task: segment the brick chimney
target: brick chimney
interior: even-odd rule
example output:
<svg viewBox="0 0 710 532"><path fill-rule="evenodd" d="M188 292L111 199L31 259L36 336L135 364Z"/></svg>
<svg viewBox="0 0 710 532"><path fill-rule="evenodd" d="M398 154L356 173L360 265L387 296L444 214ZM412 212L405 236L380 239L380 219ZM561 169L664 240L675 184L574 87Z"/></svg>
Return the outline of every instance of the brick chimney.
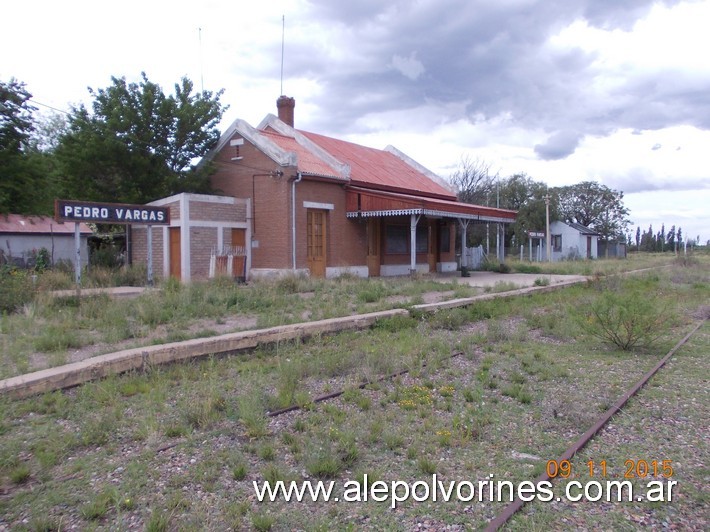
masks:
<svg viewBox="0 0 710 532"><path fill-rule="evenodd" d="M283 122L292 127L294 127L294 119L295 99L284 95L281 95L277 100L278 118Z"/></svg>

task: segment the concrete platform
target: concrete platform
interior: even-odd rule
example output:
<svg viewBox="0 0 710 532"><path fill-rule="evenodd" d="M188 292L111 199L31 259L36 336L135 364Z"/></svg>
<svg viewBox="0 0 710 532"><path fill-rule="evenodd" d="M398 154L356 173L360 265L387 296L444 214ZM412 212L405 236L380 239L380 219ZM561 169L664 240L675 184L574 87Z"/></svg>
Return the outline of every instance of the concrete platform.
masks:
<svg viewBox="0 0 710 532"><path fill-rule="evenodd" d="M19 398L70 387L108 376L147 368L152 366L211 355L245 352L260 346L297 338L306 338L321 334L330 334L346 330L360 330L371 327L378 319L410 315L407 309L391 310L274 327L266 329L250 330L207 338L202 338L154 346L141 347L97 356L73 363L0 380L0 396ZM491 272L471 272L471 276L464 278L452 275L439 275L427 277L442 282L456 282L476 287L491 288L502 282L514 284L520 288L499 292L492 292L471 297L419 305L412 308L425 312L434 312L444 309L466 306L490 299L515 297L548 292L585 281L587 277L570 275L518 274L503 274ZM129 287L122 289L82 289L82 295L108 292L112 297L123 297L140 293L145 289ZM547 278L550 283L545 286L534 286L537 278ZM54 295L72 296L76 294L76 290L67 290Z"/></svg>
<svg viewBox="0 0 710 532"><path fill-rule="evenodd" d="M120 287L90 288L82 288L80 291L80 297L88 297L100 294L106 294L113 298L130 297L136 297L148 290L152 290L151 288L143 287L122 286ZM50 292L51 295L55 297L72 297L77 295L77 289L70 289L68 290L58 290Z"/></svg>
<svg viewBox="0 0 710 532"><path fill-rule="evenodd" d="M535 286L536 279L544 279L548 280L549 285L572 282L582 282L588 279L586 276L578 275L564 275L536 273L538 274L510 273L506 274L486 271L471 271L469 277L461 277L459 271L455 274L440 274L435 276L433 280L440 280L443 282L456 282L462 284L467 284L473 287L488 288L492 288L499 283L509 283L521 288Z"/></svg>

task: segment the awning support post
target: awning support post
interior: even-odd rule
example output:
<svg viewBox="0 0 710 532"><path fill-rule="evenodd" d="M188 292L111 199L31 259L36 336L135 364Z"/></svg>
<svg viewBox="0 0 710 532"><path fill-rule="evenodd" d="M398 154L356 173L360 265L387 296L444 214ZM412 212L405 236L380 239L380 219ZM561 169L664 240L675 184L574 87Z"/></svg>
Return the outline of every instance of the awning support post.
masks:
<svg viewBox="0 0 710 532"><path fill-rule="evenodd" d="M467 233L467 229L470 220L466 219L466 220L459 218L458 220L461 227L461 266L462 268L467 266L466 249Z"/></svg>
<svg viewBox="0 0 710 532"><path fill-rule="evenodd" d="M80 222L75 222L75 279L77 300L80 296L81 292L81 281L82 283L81 274L81 245L80 226Z"/></svg>
<svg viewBox="0 0 710 532"><path fill-rule="evenodd" d="M421 215L410 214L410 274L413 275L416 273L416 231L417 225Z"/></svg>
<svg viewBox="0 0 710 532"><path fill-rule="evenodd" d="M496 223L496 254L498 262L502 262L501 258L500 241L500 223Z"/></svg>
<svg viewBox="0 0 710 532"><path fill-rule="evenodd" d="M154 285L153 272L153 255L152 232L152 225L148 225L147 228L147 284L150 288Z"/></svg>

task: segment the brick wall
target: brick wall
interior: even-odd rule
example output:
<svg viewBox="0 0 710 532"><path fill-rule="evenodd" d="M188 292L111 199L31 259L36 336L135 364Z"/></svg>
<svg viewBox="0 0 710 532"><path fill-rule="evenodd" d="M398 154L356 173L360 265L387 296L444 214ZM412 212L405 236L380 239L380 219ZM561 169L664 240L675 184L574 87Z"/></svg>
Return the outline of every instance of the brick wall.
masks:
<svg viewBox="0 0 710 532"><path fill-rule="evenodd" d="M212 250L217 249L219 232L222 231L223 239L223 245L231 245L231 227L223 227L222 224L245 224L247 211L245 202L230 203L192 200L189 205L190 219L190 270L191 280L206 279L209 275L209 266ZM163 276L164 254L168 252L168 243L163 241L164 230L162 226L153 226L153 266L155 276ZM147 245L146 226L133 226L133 241L132 254L133 262L137 264L145 264L147 260ZM186 221L182 219L180 211L180 200L165 205L170 209L172 226L183 225ZM208 226L202 227L207 223L214 223L213 227ZM201 224L197 227L191 226L196 222Z"/></svg>
<svg viewBox="0 0 710 532"><path fill-rule="evenodd" d="M233 147L225 146L215 159L217 171L211 178L212 187L226 195L241 198L250 198L254 200L252 214L252 239L259 247L252 247L252 268L290 268L290 187L289 178L297 173L294 168L282 168L246 140L239 153L244 158L240 161L230 161L235 152ZM280 170L284 172L284 177L276 178L258 174L266 174Z"/></svg>
<svg viewBox="0 0 710 532"><path fill-rule="evenodd" d="M189 207L191 220L208 221L237 222L246 220L246 204L233 204L198 201L190 201Z"/></svg>
<svg viewBox="0 0 710 532"><path fill-rule="evenodd" d="M440 262L455 262L456 260L455 246L456 236L456 222L443 222L442 225L448 225L449 229L449 252L441 252L440 257Z"/></svg>
<svg viewBox="0 0 710 532"><path fill-rule="evenodd" d="M179 201L177 201L164 205L169 208L171 224L173 224L178 221L179 221L181 217L180 212L180 205Z"/></svg>
<svg viewBox="0 0 710 532"><path fill-rule="evenodd" d="M132 256L133 264L147 264L148 255L147 250L147 226L142 226L136 225L131 228L132 234ZM164 251L166 247L163 242L164 226L152 226L153 268L154 278L163 277L163 271Z"/></svg>
<svg viewBox="0 0 710 532"><path fill-rule="evenodd" d="M209 275L209 266L212 250L216 249L218 241L218 228L212 227L191 227L189 232L191 244L191 261L190 266L192 279L206 279Z"/></svg>
<svg viewBox="0 0 710 532"><path fill-rule="evenodd" d="M239 198L251 198L253 202L252 220L253 240L259 247L252 247L252 268L290 269L292 265L291 206L291 179L296 176L296 168L282 168L246 140L239 148L240 161L231 161L237 150L227 144L215 158L217 170L211 179L212 187L223 194ZM305 176L296 186L296 268L307 268L306 228L307 212L303 201L333 205L333 209L327 211L327 240L326 263L328 267L366 266L367 242L367 224L358 220L346 218L346 194L342 184L315 180ZM441 254L440 261L455 261L455 225L450 223L450 252ZM409 264L409 255L386 255L382 252L383 264ZM265 174L281 170L285 175L279 178L253 174ZM427 263L427 253L417 254L417 263ZM409 217L403 217L401 222L409 224Z"/></svg>
<svg viewBox="0 0 710 532"><path fill-rule="evenodd" d="M296 222L297 232L296 255L298 268L307 268L307 210L304 206L304 201L309 202L332 204L334 209L327 212L327 238L326 263L328 267L351 266L361 266L366 264L367 245L366 232L366 224L346 218L345 198L346 194L342 184L317 181L311 181L306 178L296 185Z"/></svg>

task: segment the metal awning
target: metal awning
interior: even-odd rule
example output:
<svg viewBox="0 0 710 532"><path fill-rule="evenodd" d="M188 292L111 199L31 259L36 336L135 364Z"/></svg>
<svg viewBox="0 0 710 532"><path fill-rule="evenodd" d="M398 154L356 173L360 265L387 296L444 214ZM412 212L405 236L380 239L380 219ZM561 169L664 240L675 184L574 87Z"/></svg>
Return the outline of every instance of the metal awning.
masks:
<svg viewBox="0 0 710 532"><path fill-rule="evenodd" d="M384 217L411 215L422 215L434 217L451 218L482 222L489 222L510 223L514 222L517 215L516 211L469 204L427 197L355 187L347 187L346 214L347 218Z"/></svg>

